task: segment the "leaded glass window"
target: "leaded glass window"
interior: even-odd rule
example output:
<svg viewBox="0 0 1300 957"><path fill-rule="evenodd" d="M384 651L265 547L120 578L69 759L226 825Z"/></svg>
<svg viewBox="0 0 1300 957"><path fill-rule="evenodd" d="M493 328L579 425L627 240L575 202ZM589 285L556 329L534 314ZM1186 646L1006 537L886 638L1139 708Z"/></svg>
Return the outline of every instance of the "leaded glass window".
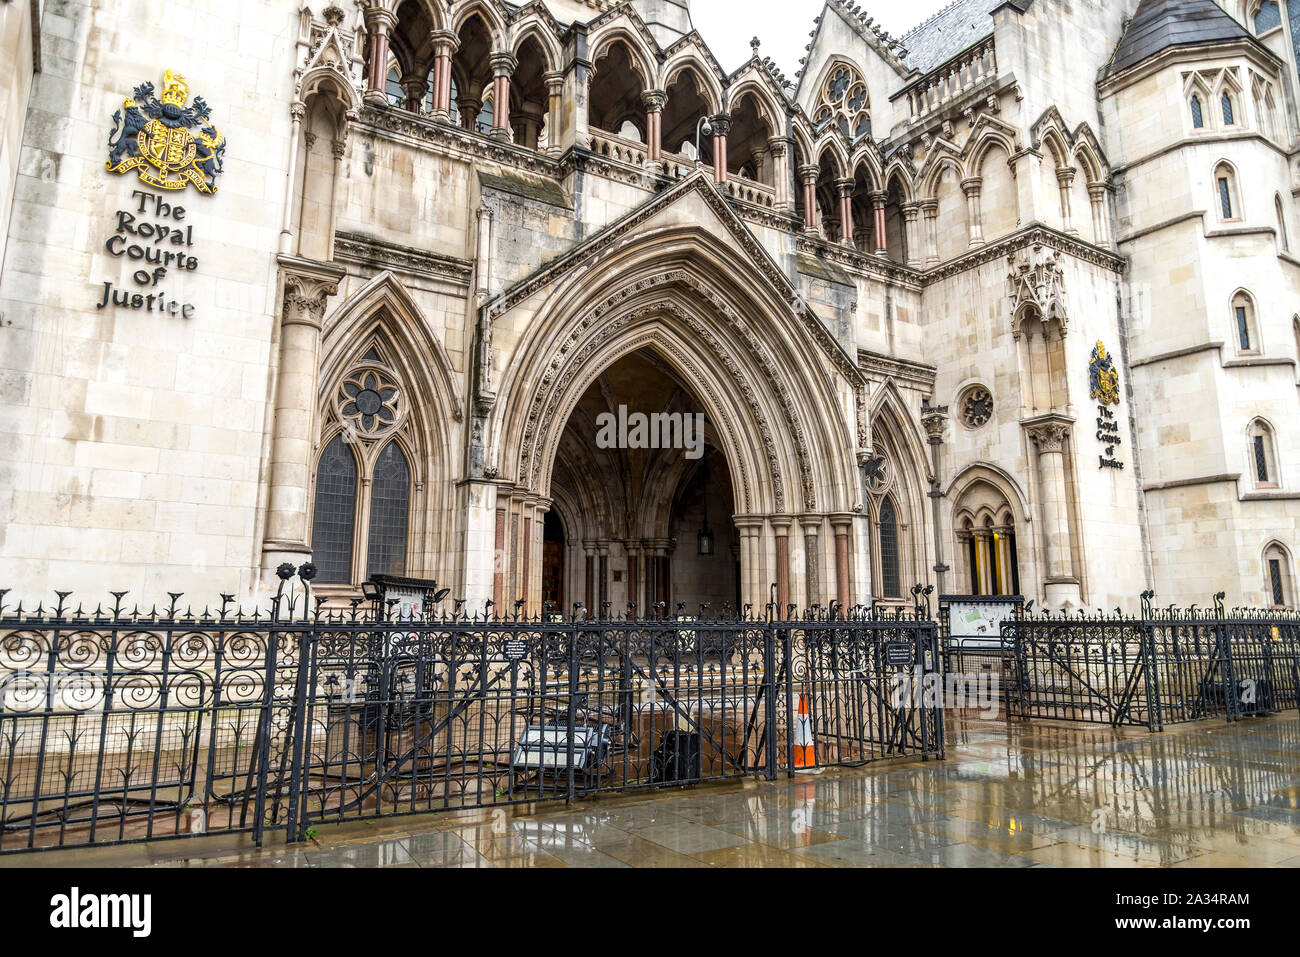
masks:
<svg viewBox="0 0 1300 957"><path fill-rule="evenodd" d="M887 497L882 502L880 507L879 530L882 596L887 598L901 597L900 566L898 542L898 529L895 507L891 498Z"/></svg>
<svg viewBox="0 0 1300 957"><path fill-rule="evenodd" d="M1194 128L1200 129L1204 127L1204 120L1203 109L1200 97L1194 94L1191 100L1191 110Z"/></svg>
<svg viewBox="0 0 1300 957"><path fill-rule="evenodd" d="M1256 434L1253 438L1253 449L1257 478L1259 482L1265 483L1270 481L1265 438L1262 434Z"/></svg>
<svg viewBox="0 0 1300 957"><path fill-rule="evenodd" d="M400 576L406 574L406 559L410 496L410 471L405 454L396 441L391 441L381 452L374 466L369 517L367 565L367 577L378 575Z"/></svg>
<svg viewBox="0 0 1300 957"><path fill-rule="evenodd" d="M1222 216L1225 220L1233 218L1233 207L1231 195L1230 184L1227 177L1219 177L1218 182Z"/></svg>
<svg viewBox="0 0 1300 957"><path fill-rule="evenodd" d="M1259 7L1254 15L1254 27L1257 35L1261 35L1281 25L1281 14L1279 6L1274 0L1265 0Z"/></svg>
<svg viewBox="0 0 1300 957"><path fill-rule="evenodd" d="M351 450L340 433L329 443L318 462L312 540L313 560L318 569L317 581L323 584L347 584L351 582L354 540L357 487L357 465Z"/></svg>
<svg viewBox="0 0 1300 957"><path fill-rule="evenodd" d="M1284 606L1286 602L1285 590L1283 581L1282 564L1279 558L1270 558L1268 562L1269 570L1270 587L1272 595L1272 602L1274 606Z"/></svg>
<svg viewBox="0 0 1300 957"><path fill-rule="evenodd" d="M1247 308L1243 305L1239 305L1235 309L1238 329L1239 343L1241 351L1249 351L1251 348L1251 344Z"/></svg>
<svg viewBox="0 0 1300 957"><path fill-rule="evenodd" d="M1221 97L1223 119L1225 126L1231 126L1235 124L1235 113L1232 98L1225 90Z"/></svg>

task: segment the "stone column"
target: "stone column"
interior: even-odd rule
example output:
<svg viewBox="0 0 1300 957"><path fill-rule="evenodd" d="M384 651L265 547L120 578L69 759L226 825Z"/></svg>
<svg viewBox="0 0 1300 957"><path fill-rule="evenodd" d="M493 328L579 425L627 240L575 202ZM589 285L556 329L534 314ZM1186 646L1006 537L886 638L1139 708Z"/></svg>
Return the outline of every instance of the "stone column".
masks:
<svg viewBox="0 0 1300 957"><path fill-rule="evenodd" d="M761 551L760 544L760 536L764 522L762 518L750 516L735 516L732 520L740 535L740 561L741 567L740 596L743 610L743 604L750 603L759 611L767 600L765 590L766 586L763 582L764 570L760 562Z"/></svg>
<svg viewBox="0 0 1300 957"><path fill-rule="evenodd" d="M1060 190L1060 200L1063 232L1073 235L1077 235L1077 230L1073 223L1071 204L1071 188L1076 174L1073 168L1064 167L1057 169L1057 178Z"/></svg>
<svg viewBox="0 0 1300 957"><path fill-rule="evenodd" d="M806 515L799 518L804 537L805 561L805 583L804 608L823 602L820 566L820 535L822 520L820 516Z"/></svg>
<svg viewBox="0 0 1300 957"><path fill-rule="evenodd" d="M565 78L563 72L551 72L544 75L548 96L548 108L546 124L547 132L547 153L557 157L562 152L561 139L561 129L563 122L563 94Z"/></svg>
<svg viewBox="0 0 1300 957"><path fill-rule="evenodd" d="M490 135L495 139L510 143L512 139L512 132L509 125L510 119L510 92L511 76L517 66L517 60L510 52L499 51L492 54L491 63L493 74L493 125Z"/></svg>
<svg viewBox="0 0 1300 957"><path fill-rule="evenodd" d="M904 206L903 211L907 249L906 264L910 267L919 269L923 266L924 260L919 234L919 219L921 211L921 205L917 203L912 203Z"/></svg>
<svg viewBox="0 0 1300 957"><path fill-rule="evenodd" d="M363 99L375 106L387 106L386 88L387 78L387 64L389 48L389 35L397 20L397 13L377 5L367 5L364 12L365 25L369 38L369 60L367 74L367 88Z"/></svg>
<svg viewBox="0 0 1300 957"><path fill-rule="evenodd" d="M482 109L483 101L481 90L464 90L458 91L457 104L461 128L473 132L477 130L478 116Z"/></svg>
<svg viewBox="0 0 1300 957"><path fill-rule="evenodd" d="M329 297L337 293L339 282L346 273L342 267L284 256L278 258L283 278L283 299L268 481L267 514L264 534L262 567L264 575L272 575L282 561L305 562L310 557L308 504L311 496L311 478L316 436L316 411L318 396L319 351L322 322Z"/></svg>
<svg viewBox="0 0 1300 957"><path fill-rule="evenodd" d="M610 601L610 589L609 560L610 541L601 539L597 544L597 595L598 607L595 613L600 614L603 610L605 602Z"/></svg>
<svg viewBox="0 0 1300 957"><path fill-rule="evenodd" d="M836 580L837 594L841 614L845 614L852 604L853 592L850 574L849 549L849 541L854 515L841 513L829 516L834 531L835 539Z"/></svg>
<svg viewBox="0 0 1300 957"><path fill-rule="evenodd" d="M1094 240L1097 245L1109 247L1112 243L1107 202L1107 195L1109 188L1105 183L1091 183L1088 187L1091 202L1094 231Z"/></svg>
<svg viewBox="0 0 1300 957"><path fill-rule="evenodd" d="M727 180L728 173L727 164L727 138L730 130L731 118L729 114L721 113L714 117L712 121L714 132L714 169L715 183L724 184Z"/></svg>
<svg viewBox="0 0 1300 957"><path fill-rule="evenodd" d="M584 555L584 603L588 611L589 616L594 617L598 612L598 600L596 588L596 577L598 556L596 542L584 539L583 543Z"/></svg>
<svg viewBox="0 0 1300 957"><path fill-rule="evenodd" d="M1045 599L1050 606L1059 607L1069 601L1079 602L1078 580L1073 576L1068 515L1068 503L1064 459L1064 448L1071 432L1068 420L1054 418L1030 425L1028 431L1038 450L1040 519L1047 566Z"/></svg>
<svg viewBox="0 0 1300 957"><path fill-rule="evenodd" d="M666 93L662 90L647 90L642 93L642 102L646 112L647 122L646 142L648 160L653 163L660 162L662 155L662 112L666 102Z"/></svg>
<svg viewBox="0 0 1300 957"><path fill-rule="evenodd" d="M296 188L297 158L300 146L302 123L305 116L305 103L295 102L290 106L291 122L290 151L287 176L283 218L279 244L279 254L288 255L294 252L292 221L295 206Z"/></svg>
<svg viewBox="0 0 1300 957"><path fill-rule="evenodd" d="M818 166L812 165L799 166L798 174L803 189L804 219L804 232L810 234L815 234L818 230L818 217L816 197L816 186L820 171Z"/></svg>
<svg viewBox="0 0 1300 957"><path fill-rule="evenodd" d="M641 598L640 542L631 540L624 543L627 556L627 601L636 604L636 615L641 616L644 611Z"/></svg>
<svg viewBox="0 0 1300 957"><path fill-rule="evenodd" d="M506 558L506 545L508 501L504 502L499 500L495 515L493 569L493 591L492 598L497 615L503 613L505 597L504 589Z"/></svg>
<svg viewBox="0 0 1300 957"><path fill-rule="evenodd" d="M842 179L834 182L839 199L840 209L840 241L846 245L852 246L854 242L854 226L852 214L852 195L854 187L854 179Z"/></svg>
<svg viewBox="0 0 1300 957"><path fill-rule="evenodd" d="M887 191L879 190L870 194L873 211L873 226L875 234L875 252L877 256L884 257L888 256L886 229L886 215Z"/></svg>
<svg viewBox="0 0 1300 957"><path fill-rule="evenodd" d="M925 248L925 263L928 267L938 265L939 261L937 228L938 202L932 200L921 203L921 207L924 218Z"/></svg>
<svg viewBox="0 0 1300 957"><path fill-rule="evenodd" d="M451 72L452 58L459 45L459 38L451 31L432 31L431 36L435 52L432 71L434 98L432 115L437 121L450 122L451 92Z"/></svg>
<svg viewBox="0 0 1300 957"><path fill-rule="evenodd" d="M773 529L775 540L775 580L777 584L777 618L784 618L787 606L790 602L791 591L790 586L789 532L793 520L792 516L774 516L769 521Z"/></svg>
<svg viewBox="0 0 1300 957"><path fill-rule="evenodd" d="M941 451L947 420L948 407L922 406L922 422L931 452L931 465L932 477L928 494L931 504L931 517L934 533L936 589L938 594L945 594L945 575L949 568L945 563L940 501L943 497L941 478Z"/></svg>
<svg viewBox="0 0 1300 957"><path fill-rule="evenodd" d="M423 101L428 93L428 87L427 78L416 75L401 78L400 82L405 98L405 110L418 114L422 112Z"/></svg>
<svg viewBox="0 0 1300 957"><path fill-rule="evenodd" d="M981 195L982 185L982 178L975 177L961 181L961 187L966 197L967 209L967 217L969 225L969 246L975 247L983 244Z"/></svg>
<svg viewBox="0 0 1300 957"><path fill-rule="evenodd" d="M780 137L773 137L769 142L769 152L772 159L772 178L775 190L775 207L777 211L787 213L794 212L793 180L790 164L790 140Z"/></svg>

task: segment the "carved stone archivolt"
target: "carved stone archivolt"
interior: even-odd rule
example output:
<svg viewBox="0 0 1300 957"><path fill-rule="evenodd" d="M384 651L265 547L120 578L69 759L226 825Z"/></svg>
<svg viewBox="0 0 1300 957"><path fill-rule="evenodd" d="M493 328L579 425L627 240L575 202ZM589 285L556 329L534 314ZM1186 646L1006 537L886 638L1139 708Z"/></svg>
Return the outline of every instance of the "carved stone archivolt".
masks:
<svg viewBox="0 0 1300 957"><path fill-rule="evenodd" d="M696 336L724 368L736 395L742 398L755 423L767 462L773 489L775 512L786 512L785 487L776 437L759 397L761 393L776 400L782 416L782 431L797 463L804 511L816 511L817 505L812 459L794 398L778 374L775 361L743 319L715 290L685 270L676 269L647 277L618 290L589 311L556 349L529 403L521 445L518 481L535 489L545 460L541 452L550 449L552 433L565 427L564 402L577 396L588 360L641 322L659 315ZM616 315L620 306L647 293L676 286L687 288L693 301L705 303L746 350L743 362L706 322L675 300L658 301ZM728 440L738 443L743 437L732 434ZM692 384L702 388L706 380L702 378ZM761 383L753 382L752 375L761 376Z"/></svg>

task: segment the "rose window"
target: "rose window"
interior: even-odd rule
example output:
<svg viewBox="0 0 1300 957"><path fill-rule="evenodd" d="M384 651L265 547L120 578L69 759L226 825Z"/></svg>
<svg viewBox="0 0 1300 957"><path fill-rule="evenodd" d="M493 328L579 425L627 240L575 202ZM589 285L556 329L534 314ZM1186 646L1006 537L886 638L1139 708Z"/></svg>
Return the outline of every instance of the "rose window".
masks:
<svg viewBox="0 0 1300 957"><path fill-rule="evenodd" d="M842 63L832 71L823 89L819 107L814 116L814 122L819 128L832 121L849 139L856 140L871 133L868 90L858 71Z"/></svg>
<svg viewBox="0 0 1300 957"><path fill-rule="evenodd" d="M972 386L963 393L959 406L962 421L966 427L974 429L983 426L991 419L993 411L993 400L990 391L982 386Z"/></svg>
<svg viewBox="0 0 1300 957"><path fill-rule="evenodd" d="M376 434L394 425L398 416L399 389L385 379L377 370L362 370L346 378L341 385L337 397L339 413L345 420L350 420L361 433Z"/></svg>

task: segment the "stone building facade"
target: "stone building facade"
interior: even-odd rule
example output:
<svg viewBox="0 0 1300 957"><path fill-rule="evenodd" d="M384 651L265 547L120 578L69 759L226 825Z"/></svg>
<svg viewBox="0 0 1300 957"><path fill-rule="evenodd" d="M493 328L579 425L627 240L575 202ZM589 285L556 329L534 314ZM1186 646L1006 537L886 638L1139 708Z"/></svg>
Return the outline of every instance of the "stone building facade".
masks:
<svg viewBox="0 0 1300 957"><path fill-rule="evenodd" d="M1146 587L1162 602L1293 605L1300 510L1300 236L1296 37L1287 0L959 0L901 38L884 33L858 5L828 0L793 78L760 53L728 72L692 25L687 0L225 0L9 0L0 6L0 207L8 213L0 254L0 585L18 594L262 594L282 562L317 564L320 594L351 596L375 573L437 580L475 607L732 605L906 602L913 582L950 594L1021 594L1045 607L1131 608ZM704 414L704 443L600 441L602 420L640 415L659 425Z"/></svg>

